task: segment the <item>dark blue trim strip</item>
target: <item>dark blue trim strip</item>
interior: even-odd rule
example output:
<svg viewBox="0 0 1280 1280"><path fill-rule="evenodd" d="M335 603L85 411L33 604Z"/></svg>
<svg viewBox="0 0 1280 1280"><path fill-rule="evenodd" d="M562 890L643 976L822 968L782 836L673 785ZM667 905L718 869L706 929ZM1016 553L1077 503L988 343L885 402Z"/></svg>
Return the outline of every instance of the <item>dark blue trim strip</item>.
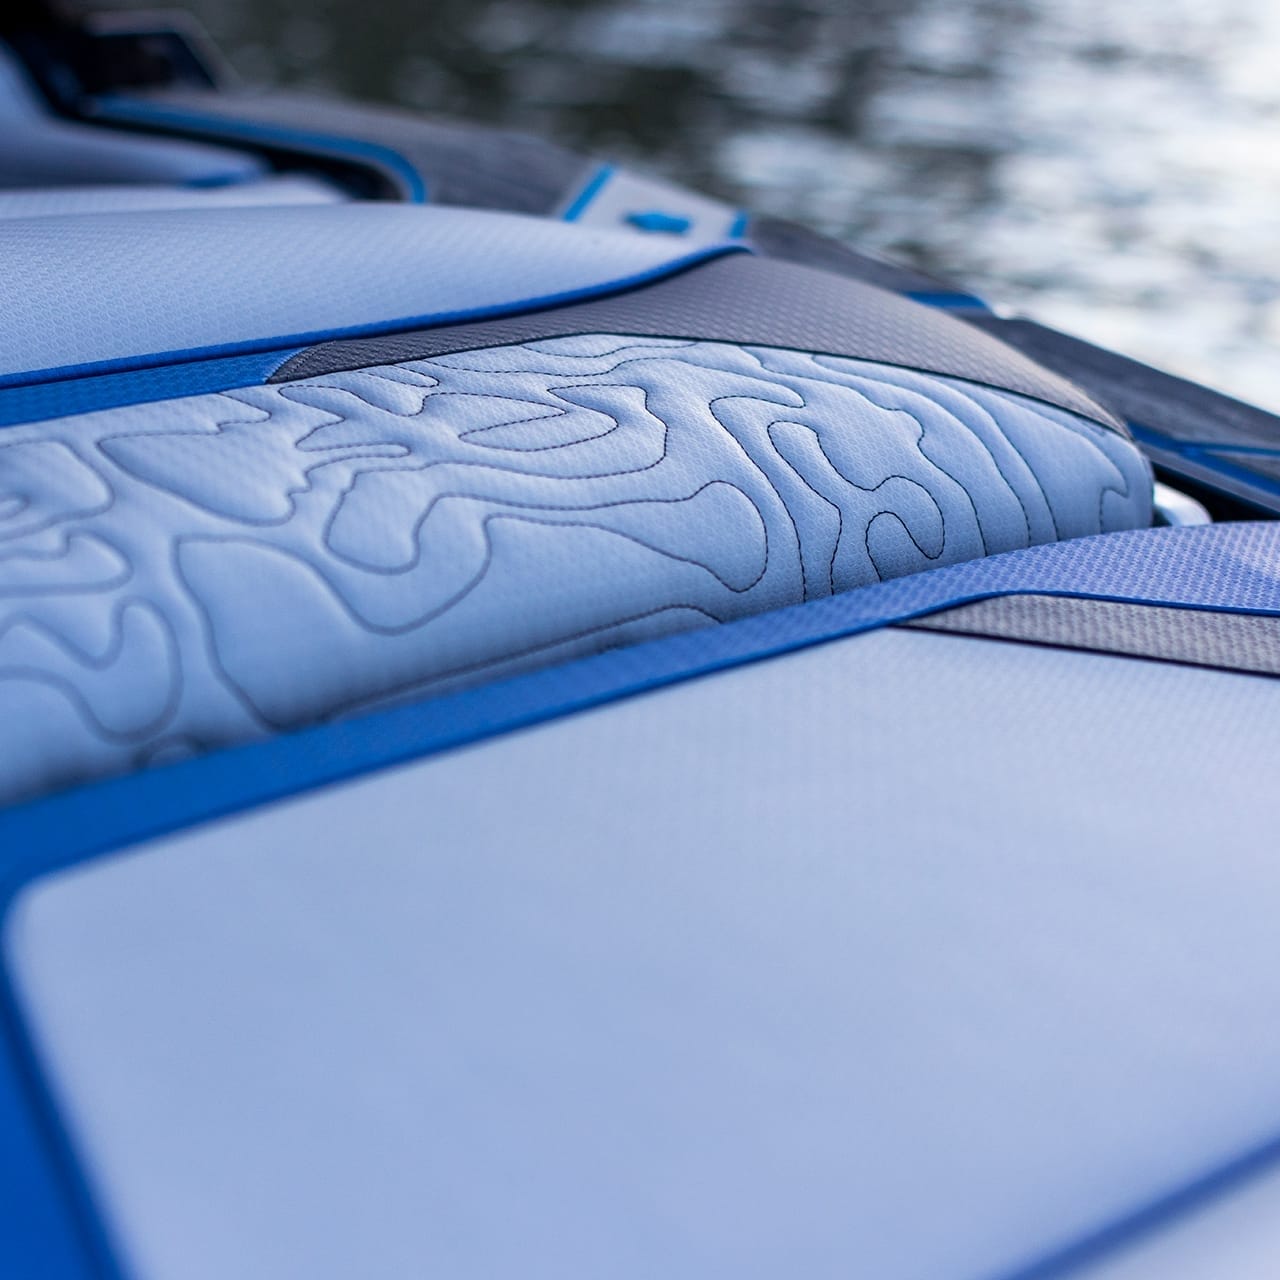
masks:
<svg viewBox="0 0 1280 1280"><path fill-rule="evenodd" d="M1200 467L1280 498L1280 483L1273 477L1235 463L1229 455L1238 455L1280 458L1280 450L1272 450L1260 447L1236 446L1229 443L1194 442L1183 441L1130 421L1129 425L1136 443L1184 458Z"/></svg>
<svg viewBox="0 0 1280 1280"><path fill-rule="evenodd" d="M403 187L406 202L420 204L428 202L427 185L423 175L405 156L391 148L356 138L314 133L275 125L231 120L139 101L110 94L97 99L94 103L98 116L121 123L155 126L188 134L195 132L205 137L237 140L271 147L340 156L373 163L395 174Z"/></svg>
<svg viewBox="0 0 1280 1280"><path fill-rule="evenodd" d="M0 428L125 405L179 398L261 384L298 351L293 349L261 355L215 359L0 389Z"/></svg>
<svg viewBox="0 0 1280 1280"><path fill-rule="evenodd" d="M952 311L976 311L990 315L990 308L981 298L964 292L938 291L913 291L902 295L912 300L936 309Z"/></svg>
<svg viewBox="0 0 1280 1280"><path fill-rule="evenodd" d="M561 216L562 221L571 222L578 220L614 173L614 166L605 163L595 170L586 183L565 209Z"/></svg>

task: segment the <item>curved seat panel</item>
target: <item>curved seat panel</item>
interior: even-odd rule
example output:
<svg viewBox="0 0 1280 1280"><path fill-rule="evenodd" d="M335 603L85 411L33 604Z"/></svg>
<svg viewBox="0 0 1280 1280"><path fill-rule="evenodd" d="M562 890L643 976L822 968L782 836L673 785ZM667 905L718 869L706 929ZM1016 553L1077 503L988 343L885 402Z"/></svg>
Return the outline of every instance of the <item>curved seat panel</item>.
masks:
<svg viewBox="0 0 1280 1280"><path fill-rule="evenodd" d="M720 252L715 246L690 254L681 244L597 231L515 215L400 205L355 203L341 205L169 210L0 221L0 247L7 265L6 307L0 318L0 381L41 381L61 371L154 364L169 357L290 347L336 334L375 332L537 307L618 290Z"/></svg>

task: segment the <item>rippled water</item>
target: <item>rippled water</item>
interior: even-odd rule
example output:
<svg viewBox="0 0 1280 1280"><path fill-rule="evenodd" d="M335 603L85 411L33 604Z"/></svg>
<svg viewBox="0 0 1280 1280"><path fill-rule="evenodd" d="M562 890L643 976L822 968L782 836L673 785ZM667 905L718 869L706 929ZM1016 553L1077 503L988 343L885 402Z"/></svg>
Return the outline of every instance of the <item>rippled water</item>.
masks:
<svg viewBox="0 0 1280 1280"><path fill-rule="evenodd" d="M1249 0L810 0L363 0L190 0L245 79L300 84L526 128L587 150L635 162L763 211L791 216L857 244L959 279L990 299L1274 408L1280 408L1280 6Z"/></svg>

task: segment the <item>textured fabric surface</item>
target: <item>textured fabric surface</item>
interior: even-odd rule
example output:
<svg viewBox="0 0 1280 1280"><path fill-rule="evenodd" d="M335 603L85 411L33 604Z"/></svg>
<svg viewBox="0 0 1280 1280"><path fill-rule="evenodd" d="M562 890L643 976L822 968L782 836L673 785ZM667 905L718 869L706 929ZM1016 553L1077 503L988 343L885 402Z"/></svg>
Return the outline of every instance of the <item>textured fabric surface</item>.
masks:
<svg viewBox="0 0 1280 1280"><path fill-rule="evenodd" d="M87 125L44 119L29 121L6 121L0 132L0 189L34 186L81 185L96 183L220 183L249 180L265 172L265 166L255 157L200 142L143 137Z"/></svg>
<svg viewBox="0 0 1280 1280"><path fill-rule="evenodd" d="M827 1280L1003 1280L1176 1192L1273 1138L1280 1126L1280 980L1274 782L1280 743L1280 683L1227 673L905 631L882 631L741 668L184 833L38 882L11 915L4 948L70 1132L130 1274L177 1280L380 1277Z"/></svg>
<svg viewBox="0 0 1280 1280"><path fill-rule="evenodd" d="M1280 618L1079 598L1014 595L978 601L916 619L908 625L919 628L1149 658L1261 674L1280 675Z"/></svg>
<svg viewBox="0 0 1280 1280"><path fill-rule="evenodd" d="M1014 396L865 363L772 350L599 336L493 349L295 383L88 414L0 434L0 790L6 797L272 732L416 691L437 691L648 638L741 617L948 563L1149 522L1151 494L1147 467L1130 444L1106 428Z"/></svg>
<svg viewBox="0 0 1280 1280"><path fill-rule="evenodd" d="M688 260L683 246L670 240L587 230L517 215L389 204L349 203L340 205L172 210L0 221L0 250L6 264L6 306L0 313L0 374L40 379L41 373L71 366L134 361L158 354L248 345L297 346L289 337L423 323L538 305L615 289L652 277Z"/></svg>
<svg viewBox="0 0 1280 1280"><path fill-rule="evenodd" d="M852 279L786 263L772 262L740 254L709 261L696 269L619 296L508 318L359 340L323 343L288 360L272 378L276 381L435 356L478 347L527 342L559 336L595 333L712 340L779 347L871 360L965 379L1032 397L1124 430L1118 419L1069 382L1040 367L1021 354L953 318Z"/></svg>

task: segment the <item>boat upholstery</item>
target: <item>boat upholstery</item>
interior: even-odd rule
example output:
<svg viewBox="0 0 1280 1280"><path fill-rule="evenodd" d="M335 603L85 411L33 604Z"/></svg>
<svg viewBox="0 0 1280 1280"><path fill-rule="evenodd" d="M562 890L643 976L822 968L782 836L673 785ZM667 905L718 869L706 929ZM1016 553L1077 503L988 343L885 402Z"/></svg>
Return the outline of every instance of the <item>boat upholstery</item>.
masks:
<svg viewBox="0 0 1280 1280"><path fill-rule="evenodd" d="M1277 1132L1280 968L1255 962L1273 948L1280 876L1272 851L1274 757L1280 749L1280 683L1220 671L901 630L883 630L764 660L202 824L38 879L10 916L4 945L40 1059L125 1274L181 1280L291 1276L865 1276L893 1280L1074 1276L1081 1245L1138 1223L1163 1201L1184 1207ZM225 770L197 761L165 790L194 796ZM1213 537L1169 538L1167 529L1118 541L1212 548ZM144 809L148 788L120 783L115 810ZM1074 558L1105 562L1109 539L1093 539ZM353 739L329 727L330 757L352 752ZM264 775L289 746L279 740L254 763ZM982 573L996 559L920 577Z"/></svg>
<svg viewBox="0 0 1280 1280"><path fill-rule="evenodd" d="M1149 522L1150 475L1133 446L1111 429L1017 395L883 365L762 348L600 335L494 348L226 393L120 408L7 429L0 437L0 793L10 797L303 725L392 698L433 693L624 644L744 616L986 554Z"/></svg>
<svg viewBox="0 0 1280 1280"><path fill-rule="evenodd" d="M0 797L8 799L288 730L392 700L436 694L625 644L710 625L1001 552L1151 523L1151 472L1120 424L1075 388L975 329L867 285L712 244L690 256L679 239L626 235L509 214L403 205L347 204L16 218L0 222L0 240L12 252L14 303L0 318L0 407L37 390L59 409L0 431ZM157 396L154 378L221 367L228 358L238 379L207 394ZM266 353L265 380L247 381L237 352ZM90 392L107 384L116 398L95 409Z"/></svg>
<svg viewBox="0 0 1280 1280"><path fill-rule="evenodd" d="M205 142L155 137L52 117L12 55L0 44L0 190L36 187L147 183L202 186L235 183L260 177L268 171L265 162L254 154Z"/></svg>
<svg viewBox="0 0 1280 1280"><path fill-rule="evenodd" d="M321 179L299 174L276 175L211 187L166 185L145 183L80 186L31 187L0 190L0 219L35 218L63 215L153 211L166 209L336 203L347 198L339 189Z"/></svg>
<svg viewBox="0 0 1280 1280"><path fill-rule="evenodd" d="M328 337L532 308L624 288L722 251L714 245L690 253L680 242L594 231L512 214L356 202L332 205L168 210L58 218L19 218L0 223L0 247L8 263L9 304L0 317L0 379L38 380L66 367L153 363L161 356L291 347Z"/></svg>

